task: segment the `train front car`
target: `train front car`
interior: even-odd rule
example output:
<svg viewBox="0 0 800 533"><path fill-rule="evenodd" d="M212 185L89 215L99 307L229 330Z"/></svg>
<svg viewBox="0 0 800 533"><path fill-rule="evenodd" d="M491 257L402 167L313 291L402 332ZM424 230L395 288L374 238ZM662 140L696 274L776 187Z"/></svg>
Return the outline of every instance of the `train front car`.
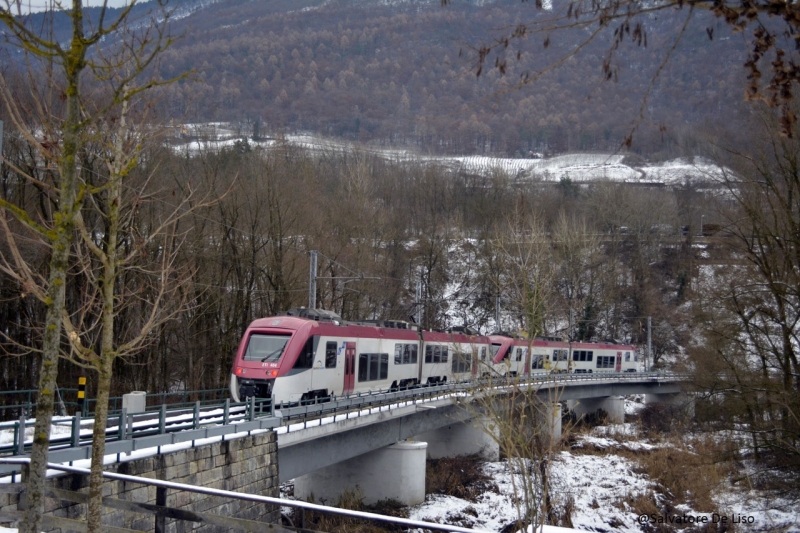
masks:
<svg viewBox="0 0 800 533"><path fill-rule="evenodd" d="M231 373L230 390L233 401L239 402L251 397L262 398L270 398L280 391L275 390L276 378L288 377L290 382L295 380L294 388L299 391L307 390L306 384L300 382L306 379L310 381L310 375L303 376L295 373L295 378L291 379L292 370L306 350L306 345L311 336L310 332L314 323L308 320L289 316L258 319L251 323L241 341L234 359ZM292 383L281 383L281 388L292 387Z"/></svg>

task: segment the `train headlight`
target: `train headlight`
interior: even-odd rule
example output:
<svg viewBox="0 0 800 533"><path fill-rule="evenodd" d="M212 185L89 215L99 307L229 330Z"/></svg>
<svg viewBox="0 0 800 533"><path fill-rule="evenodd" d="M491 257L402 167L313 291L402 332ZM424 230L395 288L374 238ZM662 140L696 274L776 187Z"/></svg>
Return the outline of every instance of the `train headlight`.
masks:
<svg viewBox="0 0 800 533"><path fill-rule="evenodd" d="M237 367L236 372L237 375L241 375L246 374L246 369L241 367Z"/></svg>
<svg viewBox="0 0 800 533"><path fill-rule="evenodd" d="M273 377L277 377L278 373L278 371L276 370L270 370L272 371L268 372L268 376Z"/></svg>

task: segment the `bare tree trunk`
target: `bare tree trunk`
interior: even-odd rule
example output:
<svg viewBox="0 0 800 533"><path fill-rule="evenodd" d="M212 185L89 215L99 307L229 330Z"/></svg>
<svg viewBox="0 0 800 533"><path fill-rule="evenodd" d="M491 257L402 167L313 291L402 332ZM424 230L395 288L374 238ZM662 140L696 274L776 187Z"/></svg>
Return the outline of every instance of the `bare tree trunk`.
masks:
<svg viewBox="0 0 800 533"><path fill-rule="evenodd" d="M75 52L64 65L67 76L66 92L67 109L63 132L63 152L59 163L61 175L59 209L54 218L52 254L49 267L47 309L44 334L35 428L31 457L30 474L26 481L27 505L20 528L21 533L40 533L42 526L42 517L44 510L44 488L49 447L50 426L52 421L61 337L62 317L65 301L65 287L70 248L73 236L74 217L78 207L77 194L77 170L76 166L80 143L80 127L79 75L84 66L83 58L85 47L83 36L82 9L81 0L73 0L74 31L72 45Z"/></svg>

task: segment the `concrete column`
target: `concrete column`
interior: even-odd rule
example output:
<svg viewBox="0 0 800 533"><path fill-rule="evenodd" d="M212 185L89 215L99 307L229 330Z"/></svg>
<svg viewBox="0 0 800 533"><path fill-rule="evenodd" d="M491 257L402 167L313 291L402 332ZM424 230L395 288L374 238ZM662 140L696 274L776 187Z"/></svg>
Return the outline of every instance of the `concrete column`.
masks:
<svg viewBox="0 0 800 533"><path fill-rule="evenodd" d="M557 442L561 437L562 433L561 406L559 403L553 403L551 404L545 404L542 406L544 411L541 415L540 426L541 433L544 441L549 435L550 444Z"/></svg>
<svg viewBox="0 0 800 533"><path fill-rule="evenodd" d="M313 495L316 501L325 500L328 505L336 505L342 493L346 490L360 490L366 504L371 504L384 499L395 499L406 505L413 505L424 502L425 496L425 467L427 443L423 442L402 441L395 444L333 465L295 479L294 496L299 499L308 499Z"/></svg>
<svg viewBox="0 0 800 533"><path fill-rule="evenodd" d="M491 461L498 461L500 456L499 444L490 435L492 420L486 417L481 417L461 423L457 423L415 436L413 440L427 442L427 454L429 458L434 459L464 455L480 454L485 459Z"/></svg>
<svg viewBox="0 0 800 533"><path fill-rule="evenodd" d="M585 398L578 401L571 400L567 402L568 407L580 418L586 415L596 413L600 408L608 414L608 422L611 424L624 424L624 398L617 396L610 397L596 398Z"/></svg>

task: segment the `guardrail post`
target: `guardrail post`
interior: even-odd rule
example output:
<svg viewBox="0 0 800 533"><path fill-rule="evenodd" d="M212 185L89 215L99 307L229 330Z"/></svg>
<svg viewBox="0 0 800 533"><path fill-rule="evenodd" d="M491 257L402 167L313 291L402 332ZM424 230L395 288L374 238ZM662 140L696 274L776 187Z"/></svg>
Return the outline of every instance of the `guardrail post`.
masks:
<svg viewBox="0 0 800 533"><path fill-rule="evenodd" d="M157 512L156 516L155 516L154 533L166 533L166 517L164 512ZM156 505L158 506L165 507L167 503L167 489L164 487L156 487Z"/></svg>
<svg viewBox="0 0 800 533"><path fill-rule="evenodd" d="M80 428L81 416L78 412L72 419L71 438L71 447L78 447L80 444Z"/></svg>
<svg viewBox="0 0 800 533"><path fill-rule="evenodd" d="M159 418L159 434L164 434L166 431L166 424L167 408L166 404L162 403L160 407Z"/></svg>
<svg viewBox="0 0 800 533"><path fill-rule="evenodd" d="M200 407L201 403L200 401L196 401L194 406L193 415L193 429L197 429L199 427L199 423Z"/></svg>
<svg viewBox="0 0 800 533"><path fill-rule="evenodd" d="M23 413L19 418L19 431L17 435L16 449L14 452L15 455L23 455L25 452L25 414Z"/></svg>
<svg viewBox="0 0 800 533"><path fill-rule="evenodd" d="M228 425L229 423L230 409L230 400L229 398L225 400L224 406L223 421L223 425Z"/></svg>
<svg viewBox="0 0 800 533"><path fill-rule="evenodd" d="M253 396L249 397L248 412L248 419L249 421L253 421L255 417L255 398L256 397Z"/></svg>
<svg viewBox="0 0 800 533"><path fill-rule="evenodd" d="M119 416L118 433L118 439L123 441L126 437L127 415L127 408L123 408Z"/></svg>

